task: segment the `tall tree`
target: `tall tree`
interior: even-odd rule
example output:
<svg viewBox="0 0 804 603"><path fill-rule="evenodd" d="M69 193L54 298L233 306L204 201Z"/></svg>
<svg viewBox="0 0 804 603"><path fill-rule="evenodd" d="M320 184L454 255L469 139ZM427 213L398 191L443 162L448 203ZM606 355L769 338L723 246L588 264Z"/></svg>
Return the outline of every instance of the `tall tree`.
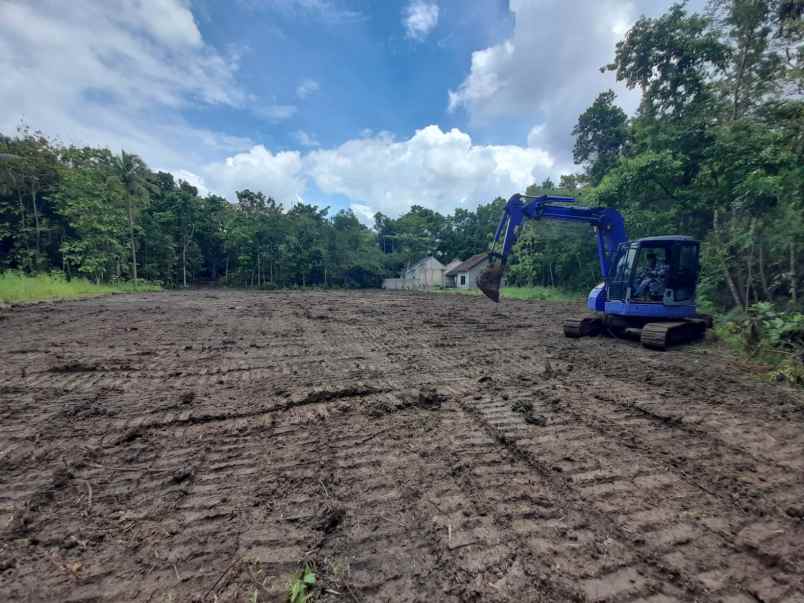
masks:
<svg viewBox="0 0 804 603"><path fill-rule="evenodd" d="M578 122L572 131L576 139L573 151L573 157L576 164L585 165L592 185L597 185L603 177L616 163L626 143L627 131L627 117L624 111L614 103L616 96L612 89L599 94L592 105L580 115Z"/></svg>
<svg viewBox="0 0 804 603"><path fill-rule="evenodd" d="M129 232L129 240L131 255L132 275L135 285L138 279L137 270L136 237L135 232L135 215L138 208L147 198L148 191L146 187L147 168L142 160L136 155L127 153L121 149L120 155L115 157L113 165L115 175L119 180L123 187L127 204Z"/></svg>
<svg viewBox="0 0 804 603"><path fill-rule="evenodd" d="M690 113L702 111L711 98L708 82L713 72L724 70L729 54L729 48L721 42L719 34L710 28L710 20L702 15L688 14L683 4L675 4L663 15L654 19L642 16L628 32L624 40L616 44L615 61L604 68L615 71L618 81L624 81L629 88L640 87L643 92L641 110L643 114L680 120Z"/></svg>

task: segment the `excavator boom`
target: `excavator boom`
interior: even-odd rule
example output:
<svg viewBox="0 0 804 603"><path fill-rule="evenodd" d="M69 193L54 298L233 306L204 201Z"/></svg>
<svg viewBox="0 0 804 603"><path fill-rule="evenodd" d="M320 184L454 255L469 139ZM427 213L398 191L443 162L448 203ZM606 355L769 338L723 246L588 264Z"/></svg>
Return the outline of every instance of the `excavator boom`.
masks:
<svg viewBox="0 0 804 603"><path fill-rule="evenodd" d="M607 278L611 261L619 244L627 240L623 218L619 212L611 208L593 208L550 204L554 203L574 203L576 198L544 195L536 197L515 194L508 201L496 231L489 256L491 262L489 266L477 279L478 288L492 301L499 302L499 292L507 260L517 239L519 228L525 219L546 219L589 224L593 226L597 235L598 254L603 278Z"/></svg>

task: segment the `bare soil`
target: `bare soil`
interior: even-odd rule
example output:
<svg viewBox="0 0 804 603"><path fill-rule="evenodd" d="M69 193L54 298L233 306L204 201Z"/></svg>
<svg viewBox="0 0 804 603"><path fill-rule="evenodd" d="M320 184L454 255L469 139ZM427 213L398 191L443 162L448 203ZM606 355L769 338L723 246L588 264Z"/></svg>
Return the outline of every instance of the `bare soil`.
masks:
<svg viewBox="0 0 804 603"><path fill-rule="evenodd" d="M2 601L254 601L284 600L291 574L308 562L318 576L318 601L647 601L804 602L804 394L760 380L750 366L731 357L714 341L656 353L631 342L602 338L571 340L561 336L561 321L579 309L572 304L506 301L498 306L478 297L373 292L261 293L198 291L122 296L0 310L0 592Z"/></svg>

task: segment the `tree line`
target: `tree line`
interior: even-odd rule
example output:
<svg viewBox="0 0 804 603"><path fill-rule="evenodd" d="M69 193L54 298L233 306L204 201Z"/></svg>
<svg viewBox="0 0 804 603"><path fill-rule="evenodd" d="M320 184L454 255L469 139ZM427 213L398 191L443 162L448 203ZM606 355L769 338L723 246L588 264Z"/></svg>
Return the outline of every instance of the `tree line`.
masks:
<svg viewBox="0 0 804 603"><path fill-rule="evenodd" d="M613 90L602 91L576 124L573 154L580 171L530 186L527 193L574 195L584 204L616 207L624 214L631 237L674 233L691 235L703 241L702 295L717 307L746 307L761 301L800 305L804 226L804 4L796 0L711 0L704 15L691 13L680 3L657 18L640 18L617 46L612 63L602 66L628 87L641 90L641 106L632 118L620 108ZM362 224L349 209L330 215L329 208L303 203L286 206L261 192L239 190L233 203L215 194L201 196L197 189L167 173L150 170L138 156L101 149L60 146L39 133L23 127L14 136L0 136L0 268L33 272L56 270L97 280L144 279L178 287L211 282L234 286L264 288L298 286L373 287L427 254L445 262L487 250L505 200L488 200L473 210L459 209L449 216L417 205L397 218L376 214L372 229ZM528 223L523 229L508 272L509 283L584 289L599 279L593 238L588 232L563 225Z"/></svg>
<svg viewBox="0 0 804 603"><path fill-rule="evenodd" d="M796 0L710 0L705 14L693 14L679 3L657 18L640 18L617 45L614 60L600 69L615 73L617 80L641 91L641 105L632 119L617 105L614 91L602 91L589 108L581 114L574 131L574 161L583 168L578 174L562 177L559 188L591 205L616 207L624 214L630 237L682 233L703 240L701 295L715 306L744 308L767 301L795 308L801 303L801 267L804 249L804 3ZM550 228L530 225L518 243L519 265L514 267L515 279L549 281L557 272L563 281L581 278L587 283L595 277L585 270L594 262L591 248L570 237L549 238Z"/></svg>
<svg viewBox="0 0 804 603"><path fill-rule="evenodd" d="M200 195L198 189L166 172L151 171L137 155L95 148L57 145L41 133L22 126L15 136L0 136L0 268L32 273L60 270L68 277L83 276L97 282L144 279L170 287L185 287L200 283L262 288L318 286L335 287L379 287L384 277L394 276L424 255L467 257L486 248L502 207L501 201L447 217L417 205L398 219L375 215L376 231L362 224L349 209L329 215L329 208L301 202L288 207L259 191L239 190L233 203L215 194Z"/></svg>

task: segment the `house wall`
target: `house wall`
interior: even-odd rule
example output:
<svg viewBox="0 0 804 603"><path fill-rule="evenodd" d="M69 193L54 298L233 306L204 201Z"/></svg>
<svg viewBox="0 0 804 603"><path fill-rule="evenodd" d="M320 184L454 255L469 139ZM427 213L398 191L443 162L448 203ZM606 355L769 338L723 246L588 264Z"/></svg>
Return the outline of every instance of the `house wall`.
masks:
<svg viewBox="0 0 804 603"><path fill-rule="evenodd" d="M456 278L448 276L445 274L462 263L460 260L454 260L448 264L444 267L443 286L448 288L452 288L456 287Z"/></svg>
<svg viewBox="0 0 804 603"><path fill-rule="evenodd" d="M387 279L384 279L382 285L382 289L389 289L393 290L409 288L411 282L406 279L398 278L391 278Z"/></svg>
<svg viewBox="0 0 804 603"><path fill-rule="evenodd" d="M417 288L425 288L440 287L444 286L444 279L445 267L439 261L434 258L428 258L427 260L406 272L406 280L414 281Z"/></svg>
<svg viewBox="0 0 804 603"><path fill-rule="evenodd" d="M444 286L444 275L446 271L445 267L437 260L431 257L424 261L405 271L403 278L384 279L383 284L383 288L390 289L423 289Z"/></svg>
<svg viewBox="0 0 804 603"><path fill-rule="evenodd" d="M477 276L489 265L489 261L486 259L481 262L468 271L459 273L456 277L456 286L459 288L463 288L467 289L476 287ZM465 283L461 285L461 277L465 275Z"/></svg>

